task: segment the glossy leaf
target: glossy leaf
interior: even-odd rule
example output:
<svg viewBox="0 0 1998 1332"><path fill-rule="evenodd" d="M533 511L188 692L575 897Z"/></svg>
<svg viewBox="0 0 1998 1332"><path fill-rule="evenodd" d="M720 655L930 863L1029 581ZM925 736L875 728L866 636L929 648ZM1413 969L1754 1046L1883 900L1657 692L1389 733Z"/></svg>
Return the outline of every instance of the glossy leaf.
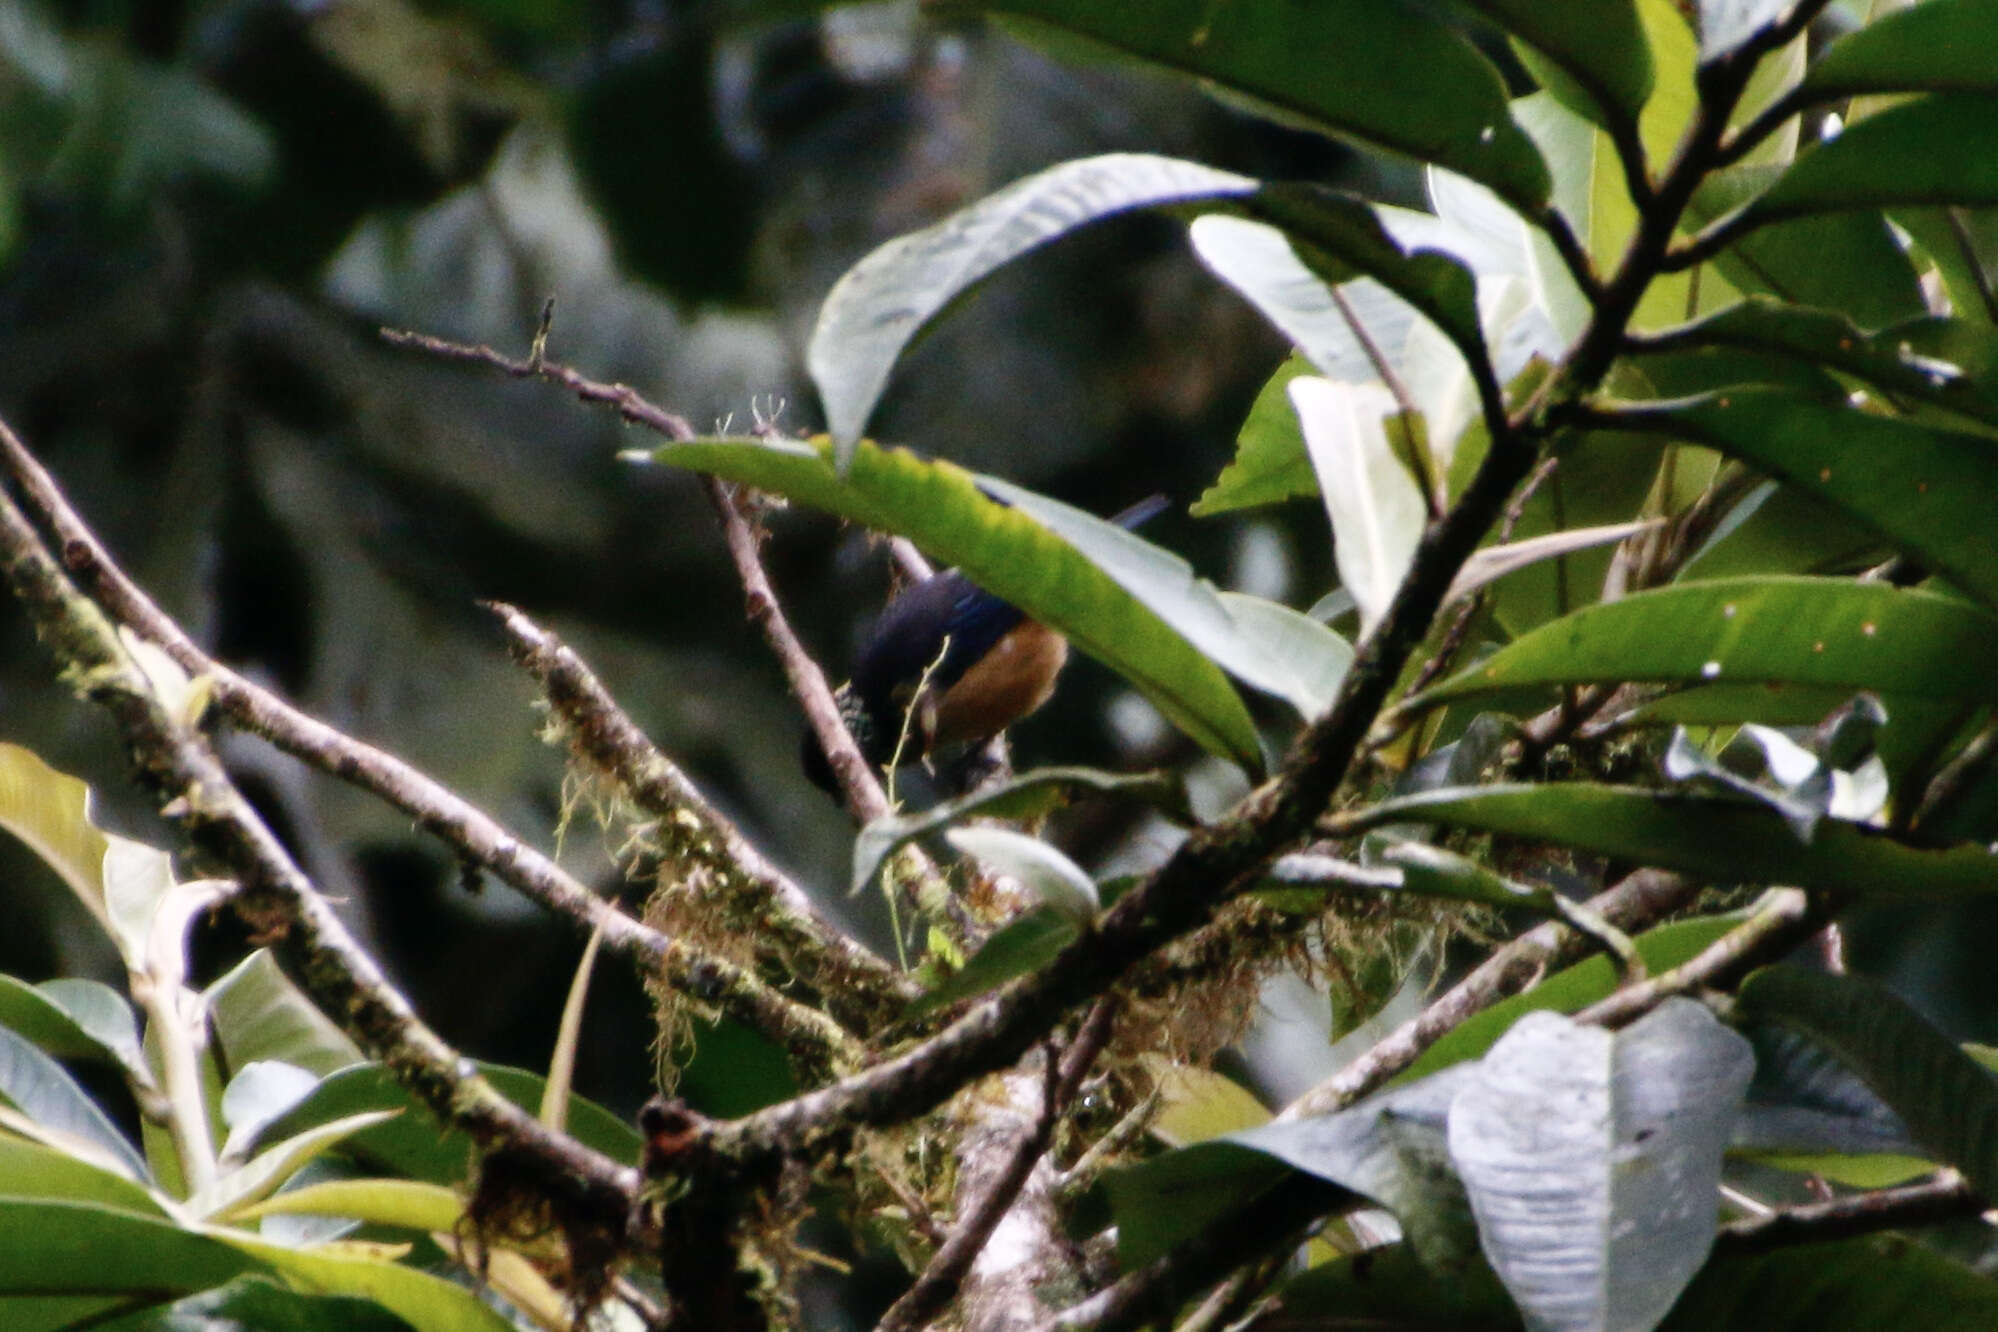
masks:
<svg viewBox="0 0 1998 1332"><path fill-rule="evenodd" d="M1553 1329L1649 1328L1660 1320L1703 1262L1717 1229L1717 1195L1724 1147L1754 1067L1749 1044L1695 1001L1674 997L1616 1034L1548 1013L1528 1014L1493 1047L1449 1108L1448 1145L1474 1210L1485 1254L1534 1327Z"/></svg>
<svg viewBox="0 0 1998 1332"><path fill-rule="evenodd" d="M1314 720L1328 710L1355 655L1351 644L1321 623L1278 603L1246 594L1224 591L1217 594L1241 638L1253 646L1254 654L1263 664L1263 687L1290 705L1304 721Z"/></svg>
<svg viewBox="0 0 1998 1332"><path fill-rule="evenodd" d="M1760 222L1818 212L1870 209L1909 204L1998 204L1998 93L1939 93L1892 107L1845 128L1837 137L1805 151L1749 208L1749 216Z"/></svg>
<svg viewBox="0 0 1998 1332"><path fill-rule="evenodd" d="M1876 583L1780 576L1678 584L1585 608L1522 637L1482 662L1419 696L1421 706L1452 701L1499 689L1634 680L1679 683L1778 683L1952 700L1998 700L1998 682L1986 667L1985 653L1998 633L1998 617L1956 597Z"/></svg>
<svg viewBox="0 0 1998 1332"><path fill-rule="evenodd" d="M343 1295L327 1295L294 1290L264 1276L241 1276L218 1287L182 1298L163 1308L92 1324L92 1332L409 1332L411 1325L376 1302Z"/></svg>
<svg viewBox="0 0 1998 1332"><path fill-rule="evenodd" d="M242 1273L269 1270L267 1263L210 1237L165 1221L100 1203L16 1198L0 1208L0 1319L15 1328L36 1325L20 1316L18 1304L31 1299L47 1310L58 1296L72 1301L65 1316L40 1324L45 1327L68 1327L98 1312L129 1307L136 1302L162 1302L225 1282Z"/></svg>
<svg viewBox="0 0 1998 1332"><path fill-rule="evenodd" d="M841 278L824 301L807 352L808 367L819 392L843 471L902 351L930 320L1003 264L1082 225L1136 208L1244 193L1256 187L1252 179L1192 163L1146 154L1114 154L1063 163L1026 178L928 228L896 238L867 255Z"/></svg>
<svg viewBox="0 0 1998 1332"><path fill-rule="evenodd" d="M325 1078L309 1098L270 1127L262 1138L264 1146L346 1117L378 1110L404 1112L349 1136L339 1145L340 1154L383 1168L383 1172L443 1184L461 1183L474 1160L474 1144L467 1134L441 1127L433 1114L377 1064L355 1065ZM571 1097L568 1132L580 1142L626 1164L637 1164L640 1147L638 1135L631 1126L587 1098ZM536 1074L496 1065L479 1065L479 1071L503 1095L532 1115L538 1107L546 1081Z"/></svg>
<svg viewBox="0 0 1998 1332"><path fill-rule="evenodd" d="M60 1064L11 1029L0 1027L0 1099L45 1129L89 1143L135 1182L150 1178L146 1166L107 1115Z"/></svg>
<svg viewBox="0 0 1998 1332"><path fill-rule="evenodd" d="M1876 982L1852 975L1837 976L1783 965L1753 973L1739 990L1738 1001L1743 1017L1788 1027L1824 1046L1861 1076L1869 1088L1900 1116L1912 1135L1934 1158L1956 1167L1984 1197L1998 1193L1998 1082L1904 1001Z"/></svg>
<svg viewBox="0 0 1998 1332"><path fill-rule="evenodd" d="M278 1060L322 1076L361 1062L363 1055L352 1039L326 1018L280 969L268 950L257 949L203 993L228 1064L240 1069L258 1060Z"/></svg>
<svg viewBox="0 0 1998 1332"><path fill-rule="evenodd" d="M1161 552L1146 562L1170 561L1179 572L1152 588L1157 603L1149 605L1039 522L980 493L982 487L1005 494L1004 482L974 476L946 462L925 461L905 452L862 444L845 475L839 475L824 443L714 440L664 446L637 456L757 486L876 529L906 535L934 559L961 568L975 583L1067 635L1072 643L1125 676L1169 718L1210 751L1257 771L1262 767L1260 742L1247 709L1214 662L1171 625L1167 612L1226 630L1226 614L1195 586L1183 562ZM1097 526L1127 538L1125 551L1157 550L1141 540L1097 520Z"/></svg>
<svg viewBox="0 0 1998 1332"><path fill-rule="evenodd" d="M1968 592L1991 604L1998 604L1998 525L1990 524L1987 497L1998 492L1998 453L1987 436L1941 430L1800 397L1783 391L1749 386L1676 403L1633 406L1622 416L1629 424L1707 443L1854 515L1902 548L1927 560Z"/></svg>
<svg viewBox="0 0 1998 1332"><path fill-rule="evenodd" d="M1833 821L1822 825L1810 845L1800 845L1774 813L1751 804L1577 781L1573 783L1452 788L1382 801L1351 822L1353 831L1399 822L1428 822L1565 845L1613 858L1668 868L1720 882L1793 884L1889 898L1917 898L1998 893L1998 856L1975 844L1940 849L1911 845L1866 828Z"/></svg>
<svg viewBox="0 0 1998 1332"><path fill-rule="evenodd" d="M1342 586L1351 592L1359 608L1361 637L1383 616L1408 567L1428 515L1420 490L1388 441L1384 418L1397 410L1392 394L1377 384L1352 385L1314 377L1295 380L1289 387L1334 532L1334 553Z"/></svg>
<svg viewBox="0 0 1998 1332"><path fill-rule="evenodd" d="M1991 425L1998 425L1998 387L1983 377L1989 363L1963 364L1946 356L1920 351L1912 333L1940 346L1993 342L1988 332L1956 321L1938 320L1915 329L1891 328L1869 335L1843 315L1753 296L1710 317L1671 331L1672 343L1779 353L1852 376L1900 399L1929 403ZM1640 356L1636 363L1643 367L1649 358ZM1998 355L1997 344L1986 355Z"/></svg>
<svg viewBox="0 0 1998 1332"><path fill-rule="evenodd" d="M1770 27L1789 10L1789 0L1699 0L1700 44L1702 63L1709 62L1743 45Z"/></svg>
<svg viewBox="0 0 1998 1332"><path fill-rule="evenodd" d="M229 1219L237 1207L260 1201L269 1196L311 1161L326 1153L348 1137L384 1123L396 1114L392 1111L365 1112L318 1125L272 1144L249 1161L219 1177L212 1186L188 1198L188 1206L197 1215L207 1219Z"/></svg>
<svg viewBox="0 0 1998 1332"><path fill-rule="evenodd" d="M256 1203L235 1208L234 1216L241 1221L275 1215L322 1215L348 1217L376 1225L435 1232L453 1232L464 1218L464 1202L456 1192L435 1184L407 1179L370 1178L330 1180L283 1191Z"/></svg>
<svg viewBox="0 0 1998 1332"><path fill-rule="evenodd" d="M1130 797L1153 805L1184 822L1191 819L1184 782L1177 774L1166 772L1119 774L1088 767L1058 767L1037 768L926 809L874 819L856 835L849 891L857 895L869 885L885 859L906 842L970 816L1021 820L1040 816L1066 804L1072 792Z"/></svg>
<svg viewBox="0 0 1998 1332"><path fill-rule="evenodd" d="M1884 14L1833 42L1809 68L1800 92L1817 103L1861 94L1920 91L1998 91L1998 11L1985 0L1928 0Z"/></svg>
<svg viewBox="0 0 1998 1332"><path fill-rule="evenodd" d="M983 864L989 871L1016 879L1050 907L1084 928L1092 921L1100 905L1093 879L1056 847L1022 833L1002 828L978 826L953 829L945 837L954 847Z"/></svg>
<svg viewBox="0 0 1998 1332"><path fill-rule="evenodd" d="M4 1194L11 1198L37 1198L60 1201L89 1202L155 1217L167 1215L160 1198L132 1179L51 1145L0 1132L0 1180L4 1180ZM5 1231L5 1204L0 1204L0 1231Z"/></svg>
<svg viewBox="0 0 1998 1332"><path fill-rule="evenodd" d="M1352 0L1331 11L1308 0L1269 0L1253 6L1214 5L1202 0L1160 0L1144 5L1106 5L1089 0L1000 0L981 9L1028 18L1212 83L1234 98L1248 99L1284 119L1445 166L1490 185L1503 196L1531 209L1546 197L1547 173L1531 145L1507 116L1503 84L1496 70L1458 33L1391 0Z"/></svg>
<svg viewBox="0 0 1998 1332"><path fill-rule="evenodd" d="M385 1259L365 1250L347 1249L336 1243L296 1250L234 1230L219 1229L214 1232L228 1244L310 1290L362 1297L376 1302L420 1332L513 1332L513 1325L470 1290L428 1272Z"/></svg>
<svg viewBox="0 0 1998 1332"><path fill-rule="evenodd" d="M0 976L0 1025L9 1028L58 1059L99 1058L149 1080L140 1051L135 1017L123 996L98 982L79 979L54 980L32 987L11 977Z"/></svg>
<svg viewBox="0 0 1998 1332"><path fill-rule="evenodd" d="M51 767L32 751L12 743L0 743L0 826L20 839L61 877L75 896L109 932L110 922L103 900L102 867L109 838L89 820L90 790L83 781Z"/></svg>

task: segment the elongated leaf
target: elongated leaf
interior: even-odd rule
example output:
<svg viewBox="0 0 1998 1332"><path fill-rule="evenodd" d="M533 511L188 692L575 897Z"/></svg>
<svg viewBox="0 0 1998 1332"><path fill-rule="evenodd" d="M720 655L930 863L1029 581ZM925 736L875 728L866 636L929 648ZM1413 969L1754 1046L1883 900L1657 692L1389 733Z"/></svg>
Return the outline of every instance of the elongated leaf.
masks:
<svg viewBox="0 0 1998 1332"><path fill-rule="evenodd" d="M410 1324L373 1301L342 1295L327 1295L297 1291L265 1276L241 1276L219 1287L179 1299L164 1308L90 1324L93 1332L410 1332Z"/></svg>
<svg viewBox="0 0 1998 1332"><path fill-rule="evenodd" d="M1838 137L1805 151L1749 208L1749 215L1759 222L1812 213L1917 204L1998 204L1998 93L1939 93L1895 106L1847 127Z"/></svg>
<svg viewBox="0 0 1998 1332"><path fill-rule="evenodd" d="M134 1017L123 996L96 981L67 980L31 987L11 977L0 976L0 1026L8 1027L55 1058L98 1058L138 1073L144 1069Z"/></svg>
<svg viewBox="0 0 1998 1332"><path fill-rule="evenodd" d="M1477 1218L1484 1252L1534 1327L1553 1329L1649 1328L1662 1318L1706 1257L1717 1227L1717 1195L1723 1151L1754 1067L1749 1044L1692 1000L1674 998L1616 1034L1547 1013L1528 1014L1496 1044L1450 1107L1448 1142Z"/></svg>
<svg viewBox="0 0 1998 1332"><path fill-rule="evenodd" d="M857 894L866 888L888 855L912 839L971 816L1023 819L1045 814L1066 803L1071 791L1126 796L1152 804L1184 822L1191 820L1184 780L1170 772L1120 774L1084 767L1048 767L1028 771L1002 783L986 787L920 811L883 817L870 822L856 835L849 892Z"/></svg>
<svg viewBox="0 0 1998 1332"><path fill-rule="evenodd" d="M1841 890L1865 896L1913 898L1998 893L1998 855L1974 844L1941 849L1913 846L1864 827L1827 820L1808 846L1798 844L1773 812L1745 803L1589 783L1453 788L1387 800L1369 808L1354 830L1401 822L1429 822L1572 846L1615 858L1674 869L1724 883L1762 882Z"/></svg>
<svg viewBox="0 0 1998 1332"><path fill-rule="evenodd" d="M1672 333L1674 342L1774 352L1808 361L1860 379L1899 398L1929 403L1998 426L1998 388L1980 377L1989 367L1985 357L1969 365L1920 350L1912 335L1919 330L1895 328L1869 335L1840 314L1754 297ZM1954 320L1936 320L1919 328L1923 340L1943 346L1972 342L1993 344L1989 331ZM1998 344L1987 355L1998 355Z"/></svg>
<svg viewBox="0 0 1998 1332"><path fill-rule="evenodd" d="M1802 216L1756 228L1719 254L1710 266L1740 291L1766 293L1794 303L1843 312L1864 326L1872 327L1925 316L1929 311L1912 260L1877 211L1844 211ZM1701 226L1752 199L1780 174L1778 165L1742 165L1709 174L1688 205L1687 219Z"/></svg>
<svg viewBox="0 0 1998 1332"><path fill-rule="evenodd" d="M147 1167L110 1119L62 1067L25 1038L6 1028L0 1028L0 1099L43 1127L90 1143L118 1164L134 1182L150 1179Z"/></svg>
<svg viewBox="0 0 1998 1332"><path fill-rule="evenodd" d="M1264 104L1280 117L1445 166L1489 185L1505 197L1530 210L1546 198L1547 174L1531 144L1507 116L1504 87L1495 69L1456 32L1391 0L1349 0L1333 10L1306 0L1271 0L1252 6L1192 0L1159 0L1143 5L1106 5L1090 0L1004 0L979 7L1038 21L1213 83L1226 94Z"/></svg>
<svg viewBox="0 0 1998 1332"><path fill-rule="evenodd" d="M0 1316L16 1327L25 1325L8 1316L10 1306L25 1295L42 1299L67 1295L79 1301L70 1319L81 1320L93 1309L116 1308L135 1301L161 1301L219 1284L243 1272L270 1270L263 1260L166 1221L94 1202L9 1198L0 1209ZM67 1326L67 1320L44 1326Z"/></svg>
<svg viewBox="0 0 1998 1332"><path fill-rule="evenodd" d="M1651 92L1654 78L1650 50L1632 0L1463 0L1505 30L1534 47L1559 68L1605 114L1634 124Z"/></svg>
<svg viewBox="0 0 1998 1332"><path fill-rule="evenodd" d="M1100 904L1093 879L1058 848L1013 830L981 826L954 829L945 835L954 847L984 864L992 872L1015 878L1041 898L1042 902L1083 927L1092 920Z"/></svg>
<svg viewBox="0 0 1998 1332"><path fill-rule="evenodd" d="M348 1116L377 1111L403 1111L392 1118L356 1132L339 1144L339 1154L381 1167L384 1172L446 1185L463 1181L474 1158L474 1144L465 1133L446 1129L379 1065L364 1063L326 1077L306 1101L268 1128L261 1141L266 1146ZM636 1164L641 1144L635 1129L591 1100L571 1097L568 1133L583 1143L626 1164ZM479 1070L499 1092L532 1115L539 1104L546 1081L535 1074L502 1066L480 1065Z"/></svg>
<svg viewBox="0 0 1998 1332"><path fill-rule="evenodd" d="M1414 480L1389 444L1382 418L1397 411L1392 395L1377 384L1353 385L1317 378L1300 378L1289 386L1334 531L1336 560L1342 585L1351 592L1360 610L1362 638L1383 615L1409 565L1426 520L1426 506Z"/></svg>
<svg viewBox="0 0 1998 1332"><path fill-rule="evenodd" d="M1898 1158L1918 1157L1922 1151L1899 1116L1852 1070L1814 1041L1782 1025L1749 1021L1740 1025L1756 1052L1756 1072L1732 1139L1734 1150L1789 1155L1840 1153L1852 1157L1892 1155Z"/></svg>
<svg viewBox="0 0 1998 1332"><path fill-rule="evenodd" d="M190 1198L187 1203L197 1216L213 1219L229 1219L237 1207L265 1199L304 1166L349 1137L385 1122L396 1115L394 1111L371 1111L320 1124L277 1142L243 1165L221 1176L213 1185Z"/></svg>
<svg viewBox="0 0 1998 1332"><path fill-rule="evenodd" d="M438 1185L406 1179L369 1178L330 1180L280 1192L259 1202L234 1209L240 1221L274 1215L321 1215L349 1217L373 1224L425 1231L453 1232L464 1217L464 1202L456 1192Z"/></svg>
<svg viewBox="0 0 1998 1332"><path fill-rule="evenodd" d="M981 479L979 488L1032 518L1071 546L1193 645L1213 663L1256 688L1296 704L1314 702L1311 694L1329 670L1343 671L1342 642L1292 625L1275 626L1277 615L1256 599L1230 599L1196 574L1184 559L1092 514L1005 481L990 477ZM1300 649L1308 650L1309 660L1299 660Z"/></svg>
<svg viewBox="0 0 1998 1332"><path fill-rule="evenodd" d="M835 286L824 302L807 353L808 368L819 391L843 471L903 348L938 313L1003 264L1082 225L1134 208L1245 193L1255 188L1254 180L1189 162L1143 154L1114 154L1064 163L1020 181L929 228L890 241L859 261Z"/></svg>
<svg viewBox="0 0 1998 1332"><path fill-rule="evenodd" d="M161 1200L146 1188L131 1179L52 1146L0 1132L0 1176L7 1196L95 1203L155 1217L167 1214ZM0 1229L4 1229L4 1204L0 1204Z"/></svg>
<svg viewBox="0 0 1998 1332"><path fill-rule="evenodd" d="M220 1240L310 1290L368 1298L389 1310L419 1332L513 1332L513 1325L471 1291L435 1275L363 1251L347 1250L334 1243L310 1249L292 1249L234 1230L218 1228L212 1232Z"/></svg>
<svg viewBox="0 0 1998 1332"><path fill-rule="evenodd" d="M1998 681L1988 667L1989 645L1998 639L1998 617L1956 597L1876 583L1780 576L1739 578L1676 585L1585 608L1521 637L1488 659L1427 691L1418 701L1423 706L1521 686L1640 680L1683 683L1776 683L1972 702L1998 699Z"/></svg>
<svg viewBox="0 0 1998 1332"><path fill-rule="evenodd" d="M1661 1332L1875 1332L1890 1328L1922 1329L1926 1332L1977 1332L1998 1325L1998 1283L1900 1235L1874 1237L1786 1248L1759 1255L1718 1257L1697 1277L1661 1328Z"/></svg>
<svg viewBox="0 0 1998 1332"><path fill-rule="evenodd" d="M844 477L835 470L828 445L754 440L714 440L668 445L641 455L664 464L710 473L791 497L867 526L907 536L934 558L961 568L975 583L1063 633L1076 645L1126 677L1169 718L1210 751L1259 772L1262 765L1260 742L1246 708L1217 666L1164 618L1034 519L985 497L981 485L1004 490L1004 482L974 476L950 464L862 444ZM1195 601L1183 601L1191 613L1225 624L1224 612L1208 618ZM1192 590L1191 575L1186 573L1176 585Z"/></svg>
<svg viewBox="0 0 1998 1332"><path fill-rule="evenodd" d="M1984 0L1926 0L1879 17L1831 44L1808 70L1800 89L1814 101L1832 101L1859 94L1919 91L1998 91L1998 10Z"/></svg>
<svg viewBox="0 0 1998 1332"><path fill-rule="evenodd" d="M1491 583L1542 561L1621 541L1660 525L1660 520L1638 521L1557 531L1519 541L1481 548L1465 562L1446 594L1446 604L1464 598Z"/></svg>
<svg viewBox="0 0 1998 1332"><path fill-rule="evenodd" d="M1323 714L1330 706L1353 658L1353 647L1325 625L1276 602L1244 594L1224 591L1218 594L1240 637L1252 646L1253 654L1262 664L1263 686L1289 704L1303 720L1310 721Z"/></svg>
<svg viewBox="0 0 1998 1332"><path fill-rule="evenodd" d="M1876 982L1851 975L1837 976L1785 966L1758 970L1742 985L1738 998L1744 1016L1800 1032L1830 1050L1900 1116L1914 1138L1937 1159L1957 1167L1983 1196L1998 1196L1998 1083L1962 1050L1894 994Z"/></svg>
<svg viewBox="0 0 1998 1332"><path fill-rule="evenodd" d="M1318 251L1375 279L1429 319L1466 357L1485 357L1472 272L1453 250L1473 250L1475 238L1453 236L1448 224L1437 218L1414 224L1403 239L1383 224L1384 213L1358 199L1309 185L1267 184L1241 203L1253 216L1269 221L1306 249L1303 258L1325 277L1332 277L1321 258L1315 261L1311 251Z"/></svg>
<svg viewBox="0 0 1998 1332"><path fill-rule="evenodd" d="M1967 591L1989 603L1998 604L1998 525L1990 524L1987 496L1998 493L1998 454L1988 437L1937 429L1818 402L1778 390L1749 386L1674 404L1632 407L1626 417L1632 424L1706 442L1854 515L1895 543L1933 563Z"/></svg>

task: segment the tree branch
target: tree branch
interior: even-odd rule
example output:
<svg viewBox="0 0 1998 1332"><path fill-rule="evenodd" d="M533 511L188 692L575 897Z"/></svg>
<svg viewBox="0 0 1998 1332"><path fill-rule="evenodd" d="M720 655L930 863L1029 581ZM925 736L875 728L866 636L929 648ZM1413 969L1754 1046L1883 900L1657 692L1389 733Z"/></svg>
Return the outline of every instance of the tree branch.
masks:
<svg viewBox="0 0 1998 1332"><path fill-rule="evenodd" d="M69 573L79 579L112 618L158 646L190 675L210 679L215 704L233 719L309 765L378 796L475 863L587 934L602 920L604 946L656 972L668 984L779 1040L820 1027L826 1041L841 1033L814 1010L784 998L743 969L660 933L604 902L544 854L416 768L294 708L269 691L213 660L122 571L16 434L0 420L0 470L17 483L29 510L50 532ZM822 1069L836 1063L837 1042L810 1053Z"/></svg>
<svg viewBox="0 0 1998 1332"><path fill-rule="evenodd" d="M1838 1197L1823 1202L1776 1210L1768 1214L1733 1222L1721 1227L1714 1246L1715 1255L1742 1256L1796 1244L1817 1243L1904 1228L1977 1218L1987 1206L1956 1170L1945 1170L1929 1181Z"/></svg>

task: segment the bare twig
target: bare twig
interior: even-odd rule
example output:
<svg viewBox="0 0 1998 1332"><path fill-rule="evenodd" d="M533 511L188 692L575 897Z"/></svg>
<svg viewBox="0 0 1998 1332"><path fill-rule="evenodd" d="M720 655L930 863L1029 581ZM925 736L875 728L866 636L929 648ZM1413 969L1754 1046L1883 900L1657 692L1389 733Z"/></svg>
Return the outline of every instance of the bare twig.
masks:
<svg viewBox="0 0 1998 1332"><path fill-rule="evenodd" d="M1718 986L1759 961L1769 960L1808 940L1833 916L1832 899L1793 888L1770 889L1748 919L1683 964L1640 983L1626 987L1575 1014L1575 1021L1620 1027L1656 1007L1664 998L1697 988Z"/></svg>
<svg viewBox="0 0 1998 1332"><path fill-rule="evenodd" d="M1430 1046L1475 1013L1528 986L1552 968L1584 953L1590 945L1580 934L1551 920L1534 928L1503 947L1431 1004L1334 1076L1303 1094L1281 1113L1283 1120L1326 1115L1352 1104L1409 1067ZM1634 931L1691 901L1700 885L1682 876L1652 869L1637 870L1587 903L1592 912L1627 931Z"/></svg>
<svg viewBox="0 0 1998 1332"><path fill-rule="evenodd" d="M1794 1244L1817 1243L1895 1229L1969 1219L1980 1215L1988 1205L1955 1170L1945 1170L1923 1183L1868 1191L1780 1210L1723 1225L1714 1245L1716 1255L1746 1255Z"/></svg>
<svg viewBox="0 0 1998 1332"><path fill-rule="evenodd" d="M209 678L215 704L231 718L306 763L376 795L455 848L469 862L479 865L586 933L604 918L604 946L657 971L665 982L777 1038L821 1016L781 996L738 967L661 934L598 898L547 856L416 768L292 707L272 693L212 659L123 572L7 423L0 421L0 466L18 486L31 514L45 526L60 549L63 563L114 619L157 645L190 675Z"/></svg>

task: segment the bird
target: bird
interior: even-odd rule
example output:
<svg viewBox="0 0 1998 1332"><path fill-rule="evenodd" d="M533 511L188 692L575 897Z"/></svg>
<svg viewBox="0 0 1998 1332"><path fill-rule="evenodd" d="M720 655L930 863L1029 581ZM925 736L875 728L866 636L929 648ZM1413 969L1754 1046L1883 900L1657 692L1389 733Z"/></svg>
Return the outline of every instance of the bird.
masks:
<svg viewBox="0 0 1998 1332"><path fill-rule="evenodd" d="M924 757L947 747L985 742L1046 703L1069 653L1066 638L978 585L955 567L911 585L892 600L872 626L855 657L850 679L834 692L841 714L863 755L878 768L892 763L900 746L910 757ZM805 774L825 791L838 793L830 763L815 732L808 729L800 749ZM1166 496L1155 494L1115 515L1110 522L1129 530L1140 526L1167 508Z"/></svg>

